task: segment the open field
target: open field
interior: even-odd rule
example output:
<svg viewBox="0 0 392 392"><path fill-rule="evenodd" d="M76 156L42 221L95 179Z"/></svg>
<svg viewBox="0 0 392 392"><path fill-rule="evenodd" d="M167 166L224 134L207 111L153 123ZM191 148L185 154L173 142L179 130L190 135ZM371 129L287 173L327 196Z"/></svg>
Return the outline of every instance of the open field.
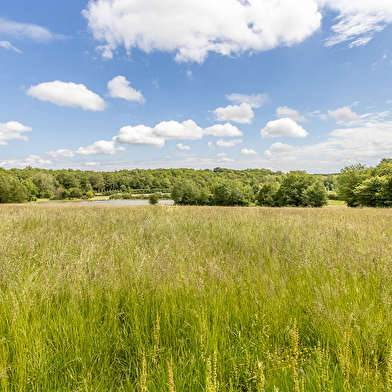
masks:
<svg viewBox="0 0 392 392"><path fill-rule="evenodd" d="M0 383L2 391L146 391L392 391L392 210L335 208L312 209L149 206L143 207L81 206L65 203L51 206L23 205L0 205Z"/></svg>

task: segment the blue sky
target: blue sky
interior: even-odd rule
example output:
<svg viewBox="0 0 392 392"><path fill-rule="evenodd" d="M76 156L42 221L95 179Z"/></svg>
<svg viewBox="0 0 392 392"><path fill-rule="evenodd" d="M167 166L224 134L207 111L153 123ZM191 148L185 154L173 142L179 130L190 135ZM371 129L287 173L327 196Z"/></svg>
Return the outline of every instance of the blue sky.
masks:
<svg viewBox="0 0 392 392"><path fill-rule="evenodd" d="M235 169L258 168L287 171L305 170L311 173L339 172L344 166L357 163L374 166L384 157L392 157L392 1L386 0L145 0L3 0L0 7L0 168L20 167L67 168L102 171L141 168L179 167L202 168L226 167Z"/></svg>

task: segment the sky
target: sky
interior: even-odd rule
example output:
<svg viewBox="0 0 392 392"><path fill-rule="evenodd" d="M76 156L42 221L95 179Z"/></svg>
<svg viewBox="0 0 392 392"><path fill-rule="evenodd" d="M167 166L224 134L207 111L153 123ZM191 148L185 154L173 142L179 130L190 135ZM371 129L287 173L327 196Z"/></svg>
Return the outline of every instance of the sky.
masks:
<svg viewBox="0 0 392 392"><path fill-rule="evenodd" d="M338 173L343 167L358 163L374 167L383 158L392 157L392 0L66 0L2 0L0 6L0 166L6 169L30 166L51 169L69 168L82 170L109 171L127 169L182 168L209 169L223 167L235 169L260 168L285 171L304 170L310 173Z"/></svg>

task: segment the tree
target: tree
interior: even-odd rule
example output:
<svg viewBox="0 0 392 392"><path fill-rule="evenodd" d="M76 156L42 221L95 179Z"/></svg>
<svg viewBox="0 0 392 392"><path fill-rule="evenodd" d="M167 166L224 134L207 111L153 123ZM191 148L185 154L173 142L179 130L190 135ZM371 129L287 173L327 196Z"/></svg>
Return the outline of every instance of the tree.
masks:
<svg viewBox="0 0 392 392"><path fill-rule="evenodd" d="M39 189L36 186L31 180L27 179L26 179L22 181L22 184L26 189L29 194L29 201L34 200L35 200L39 193Z"/></svg>
<svg viewBox="0 0 392 392"><path fill-rule="evenodd" d="M327 197L327 193L325 188L322 182L320 181L316 181L306 189L303 193L303 201L306 206L317 207L321 207L328 204Z"/></svg>
<svg viewBox="0 0 392 392"><path fill-rule="evenodd" d="M357 164L348 166L342 169L337 181L338 183L338 195L339 199L345 201L349 207L354 207L360 205L358 198L354 191L356 187L366 180L369 175L369 170L363 164Z"/></svg>
<svg viewBox="0 0 392 392"><path fill-rule="evenodd" d="M72 198L80 198L82 197L82 193L80 189L77 187L70 189L69 192L69 197Z"/></svg>
<svg viewBox="0 0 392 392"><path fill-rule="evenodd" d="M90 177L90 181L92 188L101 192L105 189L105 182L103 177L101 173L95 173Z"/></svg>
<svg viewBox="0 0 392 392"><path fill-rule="evenodd" d="M215 186L212 202L214 205L225 206L243 206L249 204L249 200L246 199L240 182L236 181L224 180Z"/></svg>
<svg viewBox="0 0 392 392"><path fill-rule="evenodd" d="M303 171L292 171L284 177L280 187L276 194L276 206L305 206L304 193L307 188L315 182L315 178L311 175Z"/></svg>
<svg viewBox="0 0 392 392"><path fill-rule="evenodd" d="M274 207L276 204L276 194L280 186L281 185L277 182L268 182L261 187L256 197L257 204L261 206L265 206Z"/></svg>
<svg viewBox="0 0 392 392"><path fill-rule="evenodd" d="M47 189L44 193L44 195L42 195L46 198L50 198L49 199L53 197L54 195L54 194L51 190Z"/></svg>
<svg viewBox="0 0 392 392"><path fill-rule="evenodd" d="M44 195L45 191L50 190L54 190L55 188L53 182L53 176L47 173L43 172L37 172L32 179L33 183L35 184L39 191L39 195L42 196Z"/></svg>
<svg viewBox="0 0 392 392"><path fill-rule="evenodd" d="M0 175L0 203L23 203L29 201L29 194L25 187L15 178L11 176L4 177Z"/></svg>
<svg viewBox="0 0 392 392"><path fill-rule="evenodd" d="M172 189L171 196L176 204L195 205L204 205L208 204L209 200L209 192L205 187L201 187L197 185L194 181L190 180L185 180L181 181L177 181L174 185Z"/></svg>

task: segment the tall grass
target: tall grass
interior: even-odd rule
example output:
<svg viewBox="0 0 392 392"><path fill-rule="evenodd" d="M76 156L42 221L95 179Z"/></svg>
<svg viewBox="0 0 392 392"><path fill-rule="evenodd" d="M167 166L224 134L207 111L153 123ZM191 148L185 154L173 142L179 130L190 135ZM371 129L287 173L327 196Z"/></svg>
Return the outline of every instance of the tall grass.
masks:
<svg viewBox="0 0 392 392"><path fill-rule="evenodd" d="M369 209L289 209L155 206L151 207L2 205L0 212L0 390L5 391L294 391L392 391L392 211Z"/></svg>

